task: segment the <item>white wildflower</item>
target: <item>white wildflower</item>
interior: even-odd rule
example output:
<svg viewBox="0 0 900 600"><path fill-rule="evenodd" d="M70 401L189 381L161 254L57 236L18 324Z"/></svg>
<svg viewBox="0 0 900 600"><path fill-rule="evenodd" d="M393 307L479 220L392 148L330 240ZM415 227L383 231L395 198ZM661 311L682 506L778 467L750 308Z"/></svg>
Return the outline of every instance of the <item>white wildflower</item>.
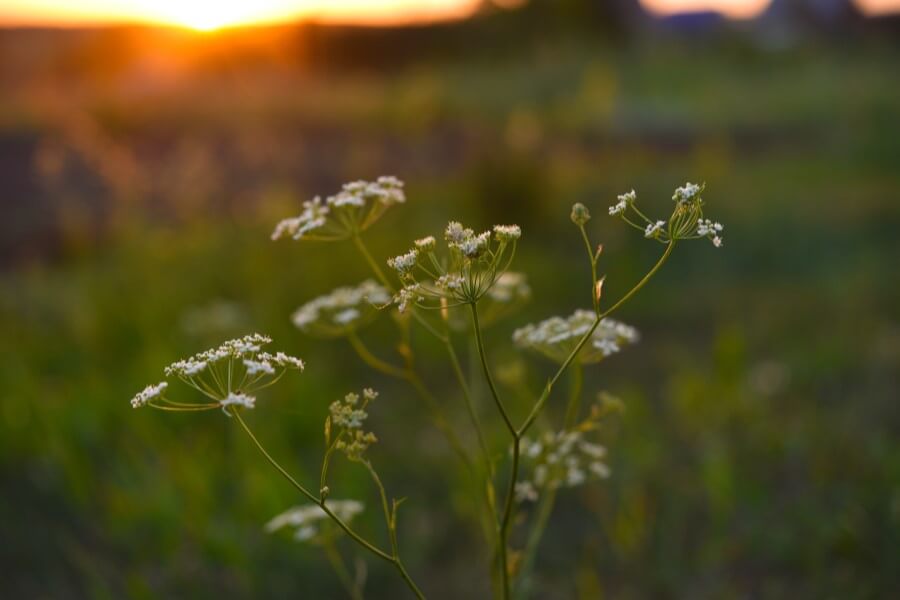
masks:
<svg viewBox="0 0 900 600"><path fill-rule="evenodd" d="M246 369L248 375L267 374L275 374L275 369L268 361L262 360L257 361L250 359L244 359L243 363Z"/></svg>
<svg viewBox="0 0 900 600"><path fill-rule="evenodd" d="M393 300L397 303L399 312L404 314L410 305L413 305L425 299L421 294L421 286L417 282L416 284L408 285L399 290L399 291Z"/></svg>
<svg viewBox="0 0 900 600"><path fill-rule="evenodd" d="M594 347L602 352L604 356L609 356L615 353L619 352L620 348L615 339L604 338L606 339L600 339L593 342Z"/></svg>
<svg viewBox="0 0 900 600"><path fill-rule="evenodd" d="M528 501L529 502L535 502L538 498L538 492L533 483L529 481L521 481L515 483L515 500L520 503Z"/></svg>
<svg viewBox="0 0 900 600"><path fill-rule="evenodd" d="M702 190L701 186L688 182L685 185L676 189L672 199L679 203L686 203L691 201L700 194Z"/></svg>
<svg viewBox="0 0 900 600"><path fill-rule="evenodd" d="M316 298L297 309L292 316L292 321L296 327L307 333L329 337L344 335L369 323L377 315L379 307L386 305L392 300L386 288L370 279L354 287L347 286L338 288L326 295Z"/></svg>
<svg viewBox="0 0 900 600"><path fill-rule="evenodd" d="M388 266L392 268L402 275L409 273L416 265L418 260L418 250L414 248L408 252L390 259L387 262Z"/></svg>
<svg viewBox="0 0 900 600"><path fill-rule="evenodd" d="M354 321L360 317L360 313L357 309L353 308L348 308L334 315L334 322L339 324L344 325L348 324Z"/></svg>
<svg viewBox="0 0 900 600"><path fill-rule="evenodd" d="M273 240L289 236L296 240L302 239L319 240L334 240L345 239L360 232L364 231L378 220L391 205L405 202L402 182L394 177L381 177L375 182L358 181L345 184L337 194L328 197L324 202L317 196L312 200L303 203L303 212L298 216L286 219L277 224L271 236Z"/></svg>
<svg viewBox="0 0 900 600"><path fill-rule="evenodd" d="M251 409L255 407L255 398L251 396L241 393L235 393L233 392L228 394L224 399L220 400L219 404L226 415L231 416L227 408L230 406L240 406L247 409Z"/></svg>
<svg viewBox="0 0 900 600"><path fill-rule="evenodd" d="M473 236L474 232L470 229L464 228L461 223L455 221L451 221L445 230L445 238L447 242L457 244L468 238Z"/></svg>
<svg viewBox="0 0 900 600"><path fill-rule="evenodd" d="M436 239L432 236L428 236L426 237L415 241L415 246L419 251L424 252L428 252L434 250L436 246Z"/></svg>
<svg viewBox="0 0 900 600"><path fill-rule="evenodd" d="M617 196L618 203L609 208L609 214L614 215L623 213L627 209L628 205L634 203L636 199L636 192L632 189L631 191Z"/></svg>
<svg viewBox="0 0 900 600"><path fill-rule="evenodd" d="M660 220L653 223L647 225L644 232L644 236L647 238L653 238L658 236L663 230L666 224L665 221Z"/></svg>
<svg viewBox="0 0 900 600"><path fill-rule="evenodd" d="M531 324L514 331L513 340L518 347L536 351L557 362L562 363L576 347L581 338L589 332L595 320L594 311L578 310L567 318L552 317L536 324ZM594 330L589 344L584 346L577 359L583 364L597 362L619 350L623 344L637 342L639 333L632 327L610 318L604 318Z"/></svg>
<svg viewBox="0 0 900 600"><path fill-rule="evenodd" d="M468 259L476 258L484 252L490 242L491 237L491 233L487 231L480 234L470 236L455 245Z"/></svg>
<svg viewBox="0 0 900 600"><path fill-rule="evenodd" d="M266 531L272 533L285 528L291 528L295 530L294 539L298 541L305 541L313 539L319 534L322 524L329 522L330 517L320 506L313 504L294 507L271 519L265 526ZM354 500L328 500L324 503L328 509L340 519L345 522L349 522L363 511L364 507L362 503Z"/></svg>
<svg viewBox="0 0 900 600"><path fill-rule="evenodd" d="M436 286L442 289L449 290L456 290L461 288L465 280L459 274L453 273L447 273L438 278L435 282Z"/></svg>
<svg viewBox="0 0 900 600"><path fill-rule="evenodd" d="M155 398L160 397L168 386L167 382L163 381L155 385L149 385L133 397L131 404L133 408L138 408L144 406Z"/></svg>
<svg viewBox="0 0 900 600"><path fill-rule="evenodd" d="M521 228L517 225L495 225L493 229L494 233L499 241L506 242L518 240L521 236Z"/></svg>

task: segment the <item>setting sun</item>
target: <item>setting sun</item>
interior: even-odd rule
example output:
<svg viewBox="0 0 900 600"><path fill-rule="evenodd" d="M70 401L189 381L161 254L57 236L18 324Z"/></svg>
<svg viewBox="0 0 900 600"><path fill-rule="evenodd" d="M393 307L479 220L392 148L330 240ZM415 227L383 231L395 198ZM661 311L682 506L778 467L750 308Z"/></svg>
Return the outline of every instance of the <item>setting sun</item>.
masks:
<svg viewBox="0 0 900 600"><path fill-rule="evenodd" d="M480 0L188 0L85 0L75 3L58 0L7 0L0 8L0 22L17 25L49 24L54 25L91 25L121 23L147 23L180 26L200 31L209 31L225 27L263 24L312 19L330 22L373 25L462 18L469 16L477 9Z"/></svg>

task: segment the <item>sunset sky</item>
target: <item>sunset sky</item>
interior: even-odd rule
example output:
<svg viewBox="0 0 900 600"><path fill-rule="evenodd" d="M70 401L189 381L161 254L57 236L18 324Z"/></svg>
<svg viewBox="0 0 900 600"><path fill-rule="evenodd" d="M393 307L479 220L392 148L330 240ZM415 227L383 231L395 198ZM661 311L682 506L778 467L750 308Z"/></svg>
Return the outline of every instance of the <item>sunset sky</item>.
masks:
<svg viewBox="0 0 900 600"><path fill-rule="evenodd" d="M183 26L201 30L209 30L227 26L281 22L304 19L372 25L430 20L463 18L471 14L479 4L478 0L87 0L3 0L0 10L0 25L72 25L124 23L151 23ZM765 9L770 0L639 0L650 13L662 15L695 10L716 10L734 18L749 18ZM855 0L865 13L876 14L900 11L900 0ZM525 0L503 0L496 3L502 5L518 4Z"/></svg>

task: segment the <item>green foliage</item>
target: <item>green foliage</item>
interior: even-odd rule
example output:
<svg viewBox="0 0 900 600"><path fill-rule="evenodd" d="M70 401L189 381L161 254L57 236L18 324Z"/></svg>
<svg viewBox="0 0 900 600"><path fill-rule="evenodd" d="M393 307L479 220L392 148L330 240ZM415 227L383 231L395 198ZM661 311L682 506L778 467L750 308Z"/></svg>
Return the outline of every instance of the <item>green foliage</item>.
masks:
<svg viewBox="0 0 900 600"><path fill-rule="evenodd" d="M159 366L251 330L265 331L310 365L303 377L285 377L266 400L271 419L247 411L247 419L272 452L304 473L316 475L328 402L370 382L385 394L370 419L382 442L370 449L389 490L412 499L401 511L413 530L400 534L410 569L461 597L487 585L468 540L476 534L444 516L466 501L430 475L453 451L432 428L413 429L430 414L404 384L348 359L347 344L305 339L287 319L297 306L337 286L369 276L365 266L327 250L266 243L272 221L309 192L291 185L302 152L290 142L271 163L234 158L279 137L255 121L254 109L295 124L322 114L330 136L347 135L346 151L315 175L333 181L361 171L376 173L400 159L371 140L399 139L434 164L412 179L421 204L385 215L371 244L378 257L403 252L412 236L389 233L436 230L451 205L468 222L495 222L514 204L523 177L542 191L540 202L528 196L520 222L530 239L517 250L517 268L554 286L537 288L520 316L495 324L499 336L585 294L582 248L549 243L569 231L568 208L576 199L590 206L595 225L619 192L636 186L654 211L667 207L666 193L686 175L715 189L717 217L730 225L727 250L687 249L626 312L649 343L585 373L585 390L607 389L621 397L626 411L600 428L613 477L561 500L537 560L536 597L653 596L884 597L900 572L896 376L900 359L894 259L899 254L897 192L896 52L887 48L754 55L751 61L723 53L640 47L611 56L591 48L551 49L504 64L454 64L432 75L400 74L383 83L351 78L313 83L289 104L275 87L268 107L232 104L227 95L182 88L155 105L140 100L127 111L98 89L78 100L108 146L75 144L53 125L28 115L32 135L60 135L62 152L101 153L87 165L129 163L120 150L128 149L173 190L158 212L132 208L123 195L99 243L83 218L87 198L119 191L94 170L86 187L75 164L62 174L42 173L41 192L58 199L61 248L56 260L6 270L0 282L0 479L4 564L16 596L333 597L341 593L318 552L264 532L260 524L296 501L293 492L261 467L256 452L223 415L149 415L132 412L126 402ZM604 226L606 297L619 297L651 261L655 249ZM202 328L184 326L186 313L218 299L237 306L236 317ZM378 506L361 469L336 469L333 474L347 495ZM176 131L175 152L141 158L138 142ZM365 331L375 352L402 357L402 350L382 343L392 324L376 323ZM377 598L397 589L392 572L373 568L366 589ZM461 138L431 133L453 125L489 141L452 151ZM546 375L538 364L518 372L536 390ZM423 359L439 356L441 347L415 335ZM377 533L377 518L359 515L360 529ZM417 91L415 112L398 102ZM489 345L492 359L519 361ZM239 142L216 145L215 130ZM472 394L485 401L487 390L476 381ZM511 411L524 415L525 402L512 401ZM551 402L550 413L559 418L566 407ZM424 450L408 461L411 444Z"/></svg>

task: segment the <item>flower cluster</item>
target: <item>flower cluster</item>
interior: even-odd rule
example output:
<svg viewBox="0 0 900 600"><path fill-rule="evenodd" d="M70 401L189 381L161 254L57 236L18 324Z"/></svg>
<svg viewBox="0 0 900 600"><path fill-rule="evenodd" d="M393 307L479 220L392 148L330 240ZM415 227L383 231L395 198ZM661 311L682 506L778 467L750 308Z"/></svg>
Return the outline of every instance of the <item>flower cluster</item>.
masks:
<svg viewBox="0 0 900 600"><path fill-rule="evenodd" d="M167 382L163 381L155 385L149 385L143 390L134 396L131 402L132 408L138 408L146 405L155 399L161 397L168 386Z"/></svg>
<svg viewBox="0 0 900 600"><path fill-rule="evenodd" d="M285 528L290 528L294 530L294 538L298 541L317 541L324 533L340 532L338 528L333 526L329 516L319 505L313 504L294 507L275 517L267 523L265 527L266 531L273 533ZM363 504L354 500L328 500L324 504L329 510L345 523L350 521L364 510Z"/></svg>
<svg viewBox="0 0 900 600"><path fill-rule="evenodd" d="M445 255L439 256L436 251L437 241L432 235L416 241L412 249L405 253L389 260L388 265L397 272L403 286L394 299L402 313L412 304L425 308L447 307L476 302L488 293L502 276L513 256L517 240L521 237L521 229L516 225L497 225L491 230L477 233L457 222L450 222L444 234L447 250ZM433 300L433 305L425 304Z"/></svg>
<svg viewBox="0 0 900 600"><path fill-rule="evenodd" d="M377 314L379 308L390 303L392 299L387 289L370 279L354 287L341 287L328 294L317 298L303 305L294 312L292 319L295 326L307 333L324 337L337 337L349 334L372 321Z"/></svg>
<svg viewBox="0 0 900 600"><path fill-rule="evenodd" d="M217 347L199 353L189 358L177 361L164 369L165 377L176 377L205 396L211 401L204 404L192 404L174 403L165 398L163 393L169 385L166 381L154 386L148 386L130 401L135 408L146 405L169 409L207 409L221 407L226 414L238 407L249 409L255 407L255 398L247 394L268 386L276 381L289 369L302 370L305 365L301 359L279 352L272 354L262 350L263 346L271 343L271 338L258 334L253 334L224 342ZM161 403L158 407L155 402Z"/></svg>
<svg viewBox="0 0 900 600"><path fill-rule="evenodd" d="M536 351L558 363L563 363L575 348L582 337L586 335L594 323L595 315L593 311L578 309L568 318L552 317L536 324L530 324L515 331L513 335L513 341L518 347ZM610 355L619 351L623 345L636 342L639 338L636 329L610 318L603 318L576 359L582 364L595 363Z"/></svg>
<svg viewBox="0 0 900 600"><path fill-rule="evenodd" d="M526 275L520 272L507 271L501 274L479 303L479 311L480 327L486 328L513 313L531 299L532 291ZM454 329L462 331L471 326L468 315L458 311L454 311L448 315L448 322Z"/></svg>
<svg viewBox="0 0 900 600"><path fill-rule="evenodd" d="M717 247L721 247L724 241L720 235L724 228L721 224L704 218L702 194L706 186L688 182L683 186L676 189L672 197L675 204L674 210L667 221L649 219L636 205L637 196L634 190L618 196L616 204L609 207L609 214L618 216L631 226L641 230L646 238L666 243L672 240L707 238Z"/></svg>
<svg viewBox="0 0 900 600"><path fill-rule="evenodd" d="M323 200L317 196L313 200L304 202L301 214L292 218L285 219L278 223L270 237L275 240L285 237L301 240L327 241L345 239L364 231L377 221L392 206L405 202L404 183L393 176L382 176L373 182L359 181L345 184L338 193Z"/></svg>
<svg viewBox="0 0 900 600"><path fill-rule="evenodd" d="M361 395L354 393L349 393L341 400L334 401L329 408L330 415L326 421L326 439L337 450L342 451L350 460L361 460L365 452L371 444L377 442L377 438L373 433L364 431L363 426L365 421L368 417L367 406L378 397L378 393L372 389L366 388ZM331 429L337 429L337 433L331 442Z"/></svg>
<svg viewBox="0 0 900 600"><path fill-rule="evenodd" d="M576 487L591 480L604 479L610 476L610 469L603 461L607 451L604 446L584 440L584 426L571 430L546 433L536 440L525 437L520 442L524 468L530 471L530 478L519 480L515 486L516 500L520 502L537 500L541 491L563 487Z"/></svg>

